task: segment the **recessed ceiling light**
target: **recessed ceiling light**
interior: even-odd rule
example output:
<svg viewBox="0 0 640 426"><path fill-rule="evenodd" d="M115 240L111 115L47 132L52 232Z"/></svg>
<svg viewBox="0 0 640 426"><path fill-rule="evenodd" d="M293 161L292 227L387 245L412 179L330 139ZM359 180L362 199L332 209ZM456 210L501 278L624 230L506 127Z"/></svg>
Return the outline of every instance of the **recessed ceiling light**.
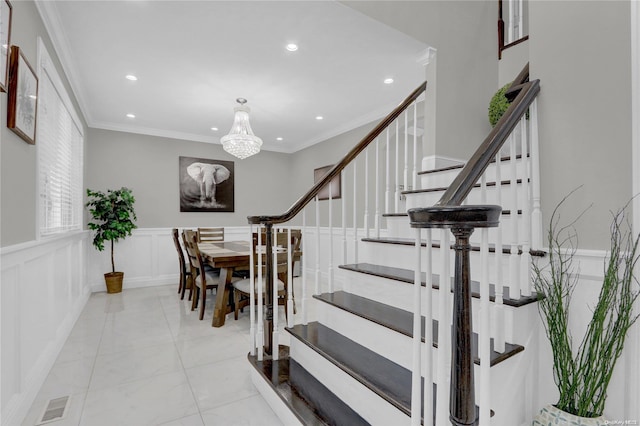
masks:
<svg viewBox="0 0 640 426"><path fill-rule="evenodd" d="M134 114L128 113L130 114L126 114L126 117L131 118L132 118L132 119L136 117Z"/></svg>
<svg viewBox="0 0 640 426"><path fill-rule="evenodd" d="M217 131L220 130L216 127L211 127L211 130L213 131Z"/></svg>
<svg viewBox="0 0 640 426"><path fill-rule="evenodd" d="M281 141L284 139L281 137L277 137L276 139L277 141Z"/></svg>
<svg viewBox="0 0 640 426"><path fill-rule="evenodd" d="M286 49L289 51L293 52L298 50L298 45L294 43L290 43L286 45Z"/></svg>
<svg viewBox="0 0 640 426"><path fill-rule="evenodd" d="M125 78L131 81L137 81L138 79L135 75L129 74L125 76Z"/></svg>
<svg viewBox="0 0 640 426"><path fill-rule="evenodd" d="M316 116L315 119L318 120L323 120L324 117L322 116Z"/></svg>
<svg viewBox="0 0 640 426"><path fill-rule="evenodd" d="M387 84L391 84L395 81L394 80L393 78L386 78L385 80L384 78L384 83Z"/></svg>

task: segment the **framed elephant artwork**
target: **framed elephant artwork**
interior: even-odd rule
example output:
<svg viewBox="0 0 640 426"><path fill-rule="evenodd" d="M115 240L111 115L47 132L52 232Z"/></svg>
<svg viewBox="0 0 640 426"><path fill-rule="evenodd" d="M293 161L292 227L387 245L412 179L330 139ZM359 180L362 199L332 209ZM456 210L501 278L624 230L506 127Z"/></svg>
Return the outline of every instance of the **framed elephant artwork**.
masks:
<svg viewBox="0 0 640 426"><path fill-rule="evenodd" d="M180 212L234 212L234 162L218 160L179 156Z"/></svg>

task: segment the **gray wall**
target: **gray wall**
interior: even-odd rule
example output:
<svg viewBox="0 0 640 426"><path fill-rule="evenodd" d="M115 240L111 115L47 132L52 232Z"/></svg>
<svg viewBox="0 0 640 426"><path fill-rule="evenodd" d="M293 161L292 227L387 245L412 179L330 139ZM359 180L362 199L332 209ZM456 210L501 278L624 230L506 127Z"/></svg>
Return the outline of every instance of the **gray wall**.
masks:
<svg viewBox="0 0 640 426"><path fill-rule="evenodd" d="M530 30L529 51L532 77L541 79L539 106L542 199L545 224L549 222L551 212L561 198L580 185L585 185L571 199L563 215L568 220L590 204L594 205L583 220L577 225L581 248L609 248L609 235L610 211L624 206L632 197L630 31L630 2L552 1L535 1L530 3Z"/></svg>
<svg viewBox="0 0 640 426"><path fill-rule="evenodd" d="M313 171L317 168L334 164L343 158L345 154L355 146L378 122L373 122L297 152L292 155L291 166L292 179L290 184L296 200L307 192L314 183L314 175ZM353 181L352 168L348 167L346 173L342 176L346 179L345 184L346 194L342 194L342 198L349 200L347 205L349 206L353 197ZM319 200L319 225L324 226L328 225L329 200ZM341 226L341 200L332 201L333 226ZM315 204L311 201L306 214L307 224L315 224ZM364 160L358 156L359 182L363 183ZM359 213L364 211L364 196L360 194L356 197ZM352 226L353 220L352 212L347 217L347 226ZM302 223L301 214L291 222L298 225ZM370 159L371 170L373 170L373 155ZM373 199L374 193L369 196Z"/></svg>
<svg viewBox="0 0 640 426"><path fill-rule="evenodd" d="M630 37L629 2L615 1L530 1L530 41L505 53L507 62L501 65L497 59L497 2L487 0L475 2L428 1L344 2L349 6L437 48L436 154L467 159L490 129L486 117L489 100L500 84L514 77L528 55L532 78L540 78L542 90L539 98L543 223L548 223L550 213L561 198L580 185L585 185L572 199L564 213L567 218L574 216L591 203L595 203L585 219L578 225L581 248L607 249L609 242L608 227L611 217L609 212L625 205L631 196L631 152ZM463 116L462 126L457 120Z"/></svg>
<svg viewBox="0 0 640 426"><path fill-rule="evenodd" d="M470 156L491 128L486 117L489 100L496 90L498 78L497 45L497 1L344 1L346 5L411 36L437 49L436 72L437 81L436 116L436 154L456 158L466 159ZM430 147L425 147L425 153L434 153Z"/></svg>
<svg viewBox="0 0 640 426"><path fill-rule="evenodd" d="M247 224L247 216L261 214L278 214L286 210L295 198L290 189L290 155L265 151L242 161L228 154L218 145L105 130L90 129L88 133L85 187L97 190L115 189L125 185L132 189L136 200L137 225L141 228L216 226L243 226ZM234 161L235 175L235 213L191 212L180 213L179 208L178 156L186 156Z"/></svg>
<svg viewBox="0 0 640 426"><path fill-rule="evenodd" d="M6 127L7 93L0 93L0 163L0 246L6 246L36 239L36 202L38 198L36 194L36 152L37 146L27 144L13 132ZM19 46L33 68L37 70L36 53L38 35L42 38L51 56L72 100L75 101L50 40L34 3L30 1L12 1L13 10L11 34L11 44Z"/></svg>

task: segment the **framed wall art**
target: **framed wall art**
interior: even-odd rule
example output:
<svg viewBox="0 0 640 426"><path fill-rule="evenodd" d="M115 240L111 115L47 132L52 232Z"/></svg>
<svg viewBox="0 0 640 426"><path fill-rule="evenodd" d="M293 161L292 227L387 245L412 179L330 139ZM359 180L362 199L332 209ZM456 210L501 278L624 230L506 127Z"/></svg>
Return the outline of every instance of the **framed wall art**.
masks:
<svg viewBox="0 0 640 426"><path fill-rule="evenodd" d="M234 212L234 162L218 160L179 156L180 212Z"/></svg>
<svg viewBox="0 0 640 426"><path fill-rule="evenodd" d="M28 143L35 144L36 130L36 108L38 84L38 80L33 69L18 46L11 46L9 64L8 104L7 109L7 127L17 134Z"/></svg>
<svg viewBox="0 0 640 426"><path fill-rule="evenodd" d="M339 174L331 180L329 184L324 186L318 193L318 200L328 200L331 194L331 199L337 199L341 198L341 175ZM334 165L329 165L315 169L314 170L314 183L315 183L322 179L325 175Z"/></svg>
<svg viewBox="0 0 640 426"><path fill-rule="evenodd" d="M12 7L8 0L0 0L0 91L5 92L7 91L7 84L9 68L9 53L11 29Z"/></svg>

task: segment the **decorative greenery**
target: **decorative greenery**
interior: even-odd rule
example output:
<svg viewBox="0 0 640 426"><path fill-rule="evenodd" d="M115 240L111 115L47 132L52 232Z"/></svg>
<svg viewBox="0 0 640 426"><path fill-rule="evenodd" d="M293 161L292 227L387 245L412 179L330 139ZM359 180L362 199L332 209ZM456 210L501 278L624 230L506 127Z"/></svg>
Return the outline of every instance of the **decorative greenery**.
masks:
<svg viewBox="0 0 640 426"><path fill-rule="evenodd" d="M639 258L638 249L640 234L634 241L628 228L623 226L624 209L613 215L611 230L611 249L606 261L603 281L599 296L586 332L575 354L572 345L572 338L568 326L571 298L577 282L578 274L572 263L576 248L577 236L573 225L579 218L567 226L559 227L559 209L568 196L558 204L553 213L548 231L549 265L543 269L534 264L533 273L534 286L539 294L539 309L553 353L553 367L554 379L560 394L556 407L566 412L583 417L596 417L602 415L607 394L607 388L616 362L622 352L627 332L639 317L632 310L639 293L637 286L638 282L633 272Z"/></svg>
<svg viewBox="0 0 640 426"><path fill-rule="evenodd" d="M492 127L494 127L498 121L509 107L510 103L506 97L505 94L509 87L510 87L511 83L508 83L496 92L492 98L489 105L488 114L489 121Z"/></svg>
<svg viewBox="0 0 640 426"><path fill-rule="evenodd" d="M104 241L111 241L111 256L112 272L115 272L113 244L121 239L131 235L132 230L137 227L133 221L137 219L134 209L134 205L135 199L130 189L123 187L118 190L109 190L105 193L101 191L93 191L87 188L87 196L89 200L86 205L89 209L91 216L94 221L88 223L88 227L95 232L93 243L97 250L104 251Z"/></svg>

